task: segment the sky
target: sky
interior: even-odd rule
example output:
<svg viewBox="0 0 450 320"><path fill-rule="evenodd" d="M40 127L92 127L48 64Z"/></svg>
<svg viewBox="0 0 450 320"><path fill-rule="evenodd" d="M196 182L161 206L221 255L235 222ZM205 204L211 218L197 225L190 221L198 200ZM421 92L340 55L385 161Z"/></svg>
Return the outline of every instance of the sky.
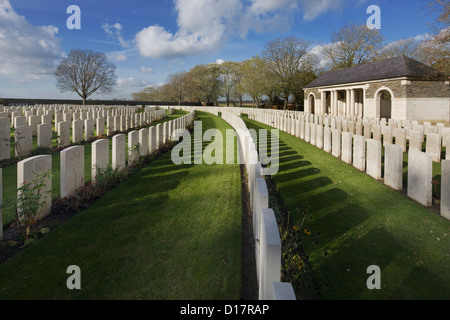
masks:
<svg viewBox="0 0 450 320"><path fill-rule="evenodd" d="M331 35L348 23L365 24L371 15L366 9L373 4L381 9L381 31L386 43L410 37L422 37L431 31L428 24L435 18L425 9L426 0L127 0L0 0L0 98L79 99L76 94L58 91L54 74L57 65L72 49L88 49L105 53L116 66L117 86L114 92L106 95L94 94L91 99L132 99L131 93L140 91L147 86L157 86L165 83L170 74L189 70L197 65L225 61L243 61L263 52L265 44L274 39L292 36L311 41L311 51L331 42ZM80 8L80 29L69 29L67 23L72 21L74 11L67 10L73 4Z"/></svg>

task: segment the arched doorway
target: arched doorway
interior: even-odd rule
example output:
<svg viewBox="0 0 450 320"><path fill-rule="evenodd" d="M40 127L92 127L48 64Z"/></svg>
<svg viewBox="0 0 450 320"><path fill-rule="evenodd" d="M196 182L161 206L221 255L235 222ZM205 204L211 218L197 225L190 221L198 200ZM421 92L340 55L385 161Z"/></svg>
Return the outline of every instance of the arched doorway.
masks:
<svg viewBox="0 0 450 320"><path fill-rule="evenodd" d="M312 93L309 97L310 114L315 114L315 98L313 94Z"/></svg>
<svg viewBox="0 0 450 320"><path fill-rule="evenodd" d="M377 104L379 105L380 109L380 118L391 119L392 115L392 97L391 93L387 90L382 90L378 93L377 98Z"/></svg>

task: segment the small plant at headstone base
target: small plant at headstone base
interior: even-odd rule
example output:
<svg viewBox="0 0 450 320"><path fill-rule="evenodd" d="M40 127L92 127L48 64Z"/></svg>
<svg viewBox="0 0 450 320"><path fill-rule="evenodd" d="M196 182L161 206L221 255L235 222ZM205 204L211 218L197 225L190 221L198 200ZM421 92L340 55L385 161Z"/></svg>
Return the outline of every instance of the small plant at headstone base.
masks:
<svg viewBox="0 0 450 320"><path fill-rule="evenodd" d="M16 206L17 218L19 225L23 226L25 229L24 241L26 242L28 238L36 238L40 236L40 234L46 233L47 230L33 230L32 227L36 222L36 216L39 211L45 204L43 200L47 195L51 194L51 190L44 192L43 189L46 185L46 181L52 177L51 170L39 173L33 181L24 181L22 185L18 189L18 197Z"/></svg>
<svg viewBox="0 0 450 320"><path fill-rule="evenodd" d="M291 283L298 298L299 299L313 299L317 298L308 261L308 257L304 252L302 248L302 236L308 236L312 233L308 229L304 229L304 223L308 213L308 211L301 213L297 207L297 215L303 214L303 218L300 225L291 225L291 212L287 210L287 215L283 217L279 223L280 238L282 247L281 276L281 281Z"/></svg>

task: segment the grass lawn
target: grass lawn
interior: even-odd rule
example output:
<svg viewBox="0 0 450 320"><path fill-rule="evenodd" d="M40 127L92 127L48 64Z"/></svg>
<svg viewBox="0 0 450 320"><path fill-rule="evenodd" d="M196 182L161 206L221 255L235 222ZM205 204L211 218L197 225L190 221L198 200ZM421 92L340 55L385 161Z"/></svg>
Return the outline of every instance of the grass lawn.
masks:
<svg viewBox="0 0 450 320"><path fill-rule="evenodd" d="M3 177L3 225L8 226L13 221L17 219L15 211L15 202L17 195L17 164L14 164L2 169ZM60 197L60 151L54 151L52 155L52 198L55 199ZM85 149L85 182L91 181L91 143L85 143L83 145ZM162 123L175 119L187 114L187 111L176 110L176 113L168 116L159 122L152 123L153 126ZM110 145L109 149L110 153L110 162L112 158L112 137L107 137L110 141ZM33 136L33 150L37 149L37 138ZM57 148L57 135L54 133L53 147ZM126 144L128 139L128 134L124 133L126 136ZM126 153L126 157L128 157L128 153Z"/></svg>
<svg viewBox="0 0 450 320"><path fill-rule="evenodd" d="M170 152L153 162L113 190L88 209L56 229L0 266L0 299L132 299L169 300L240 299L241 281L241 222L242 214L241 183L239 165L173 165ZM66 268L72 264L81 268L81 290L68 290L66 286ZM231 127L218 117L199 112L199 118L203 123L203 130L216 127L223 131Z"/></svg>
<svg viewBox="0 0 450 320"><path fill-rule="evenodd" d="M293 136L280 131L280 171L273 178L286 207L290 210L292 223L300 226L303 216L296 214L298 208L302 213L310 206L307 217L301 230L308 229L312 234L303 233L302 244L312 269L312 273L321 298L330 299L450 299L450 222L370 177L338 159ZM370 265L378 265L381 269L381 290L368 290L366 282L370 275L365 272ZM243 117L249 128L271 128ZM436 165L433 173L437 177L439 169Z"/></svg>

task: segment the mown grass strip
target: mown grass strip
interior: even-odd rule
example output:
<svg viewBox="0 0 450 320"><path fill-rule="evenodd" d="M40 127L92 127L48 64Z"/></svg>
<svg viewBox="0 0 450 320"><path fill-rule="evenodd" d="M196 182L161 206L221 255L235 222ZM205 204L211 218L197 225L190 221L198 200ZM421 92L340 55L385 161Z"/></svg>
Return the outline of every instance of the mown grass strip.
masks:
<svg viewBox="0 0 450 320"><path fill-rule="evenodd" d="M280 131L280 171L273 178L286 207L291 213L292 224L300 225L303 217L302 212L309 211L302 229L302 245L308 256L319 292L323 299L450 299L450 223L427 209L338 159L293 136ZM378 265L381 269L382 290L368 290L366 282L370 275L365 272L370 265ZM243 117L248 127L257 129L269 127ZM297 216L297 208L301 212ZM304 228L309 234L304 233Z"/></svg>
<svg viewBox="0 0 450 320"><path fill-rule="evenodd" d="M242 210L241 185L239 165L196 165L190 164L175 166L171 160L171 154L167 153L102 198L91 207L56 229L0 266L0 299L148 299L153 300L192 299L196 300L213 299L239 299L241 283L241 214ZM68 290L66 286L66 268L72 264L81 268L81 290ZM200 112L199 120L203 122L203 130L216 127L220 129L224 135L229 126L220 118Z"/></svg>

